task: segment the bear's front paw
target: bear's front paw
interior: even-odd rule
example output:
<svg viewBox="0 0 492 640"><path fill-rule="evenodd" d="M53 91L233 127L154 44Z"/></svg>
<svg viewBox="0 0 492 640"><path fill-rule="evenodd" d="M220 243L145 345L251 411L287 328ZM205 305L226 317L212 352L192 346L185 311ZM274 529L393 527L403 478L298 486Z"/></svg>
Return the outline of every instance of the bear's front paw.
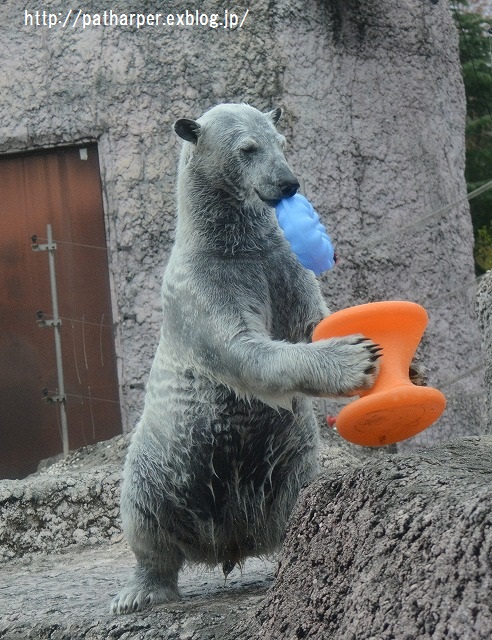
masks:
<svg viewBox="0 0 492 640"><path fill-rule="evenodd" d="M379 359L382 355L382 347L361 335L353 335L343 338L338 338L337 341L339 349L339 364L340 379L336 382L338 395L349 396L356 395L363 390L369 389L373 386L379 371Z"/></svg>

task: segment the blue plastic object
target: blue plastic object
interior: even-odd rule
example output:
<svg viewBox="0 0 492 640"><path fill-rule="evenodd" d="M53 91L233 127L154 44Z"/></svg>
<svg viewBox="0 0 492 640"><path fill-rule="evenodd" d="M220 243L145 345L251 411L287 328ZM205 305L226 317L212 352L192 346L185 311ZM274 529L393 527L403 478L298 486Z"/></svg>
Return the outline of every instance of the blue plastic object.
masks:
<svg viewBox="0 0 492 640"><path fill-rule="evenodd" d="M289 198L282 199L276 207L276 213L279 225L282 229L286 238L290 244L293 251L297 256L301 264L306 268L311 270L317 275L334 267L336 260L334 248L324 226L320 221L319 216L309 201L299 193Z"/></svg>

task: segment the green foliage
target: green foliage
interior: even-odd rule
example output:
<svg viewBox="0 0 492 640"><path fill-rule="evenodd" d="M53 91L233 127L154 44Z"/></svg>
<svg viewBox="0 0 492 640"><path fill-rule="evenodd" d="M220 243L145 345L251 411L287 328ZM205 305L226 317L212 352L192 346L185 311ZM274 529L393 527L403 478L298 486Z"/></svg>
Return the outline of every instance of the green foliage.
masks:
<svg viewBox="0 0 492 640"><path fill-rule="evenodd" d="M479 228L475 244L475 259L480 269L484 272L492 268L492 223L488 227L486 226Z"/></svg>
<svg viewBox="0 0 492 640"><path fill-rule="evenodd" d="M492 180L492 19L466 11L468 4L465 0L456 0L453 4L453 13L460 36L460 56L466 93L467 111L466 142L466 164L465 175L469 192ZM492 267L492 191L490 190L470 202L470 206L475 236L475 259L478 274Z"/></svg>

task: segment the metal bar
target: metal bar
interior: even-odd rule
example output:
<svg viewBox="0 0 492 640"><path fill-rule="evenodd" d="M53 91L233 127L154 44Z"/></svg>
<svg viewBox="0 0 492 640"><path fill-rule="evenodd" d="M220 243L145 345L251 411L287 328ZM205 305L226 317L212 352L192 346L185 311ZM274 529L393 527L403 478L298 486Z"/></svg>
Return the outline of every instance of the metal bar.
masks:
<svg viewBox="0 0 492 640"><path fill-rule="evenodd" d="M55 342L56 361L57 369L58 385L60 412L63 449L64 458L69 454L69 448L68 429L65 402L65 394L62 355L61 342L61 322L59 317L56 281L54 249L55 251L57 245L53 245L52 230L51 223L47 227L48 251L51 293L52 297L52 302Z"/></svg>

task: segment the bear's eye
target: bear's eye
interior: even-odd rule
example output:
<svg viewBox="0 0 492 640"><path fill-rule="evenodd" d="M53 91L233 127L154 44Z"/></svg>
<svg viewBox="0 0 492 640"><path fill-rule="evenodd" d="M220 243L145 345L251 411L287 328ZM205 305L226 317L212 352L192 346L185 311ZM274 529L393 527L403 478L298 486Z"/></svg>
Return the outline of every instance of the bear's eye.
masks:
<svg viewBox="0 0 492 640"><path fill-rule="evenodd" d="M243 144L240 148L241 152L245 153L246 154L251 154L257 151L259 147L257 143L253 141L248 141Z"/></svg>

